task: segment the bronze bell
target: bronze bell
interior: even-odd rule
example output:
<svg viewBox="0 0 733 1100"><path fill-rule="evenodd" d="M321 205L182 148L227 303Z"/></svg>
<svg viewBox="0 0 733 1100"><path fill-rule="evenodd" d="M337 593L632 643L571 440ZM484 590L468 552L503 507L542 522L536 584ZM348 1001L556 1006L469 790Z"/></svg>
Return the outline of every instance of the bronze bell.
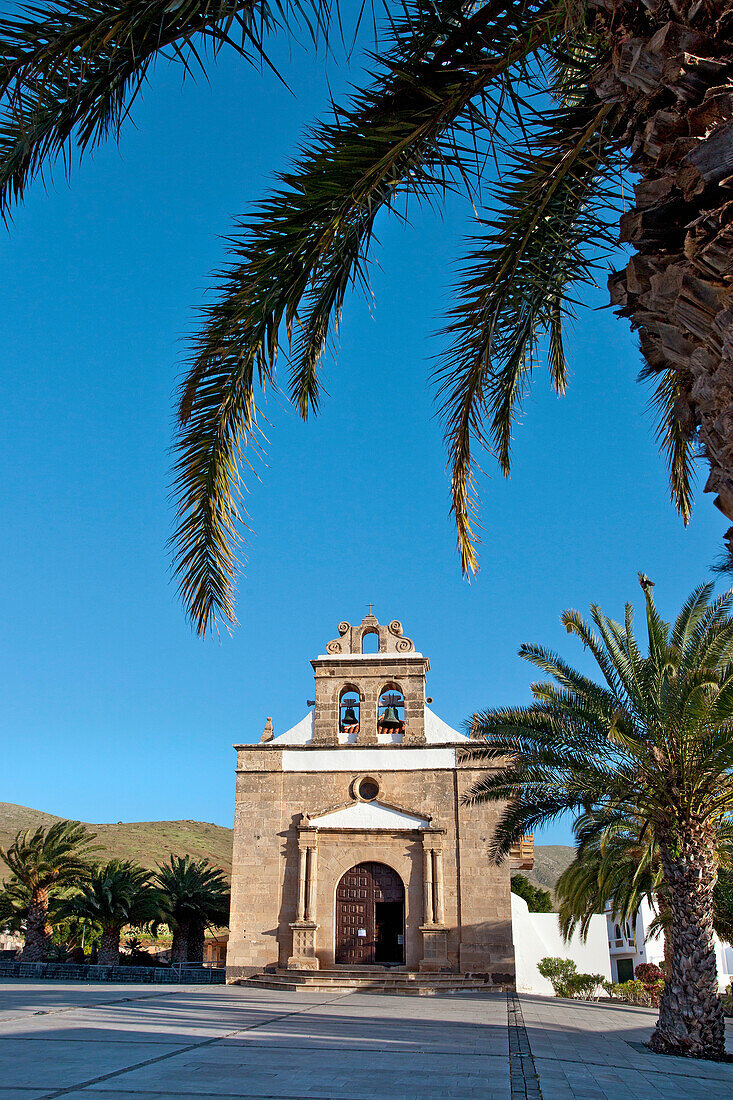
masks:
<svg viewBox="0 0 733 1100"><path fill-rule="evenodd" d="M345 726L358 724L358 719L355 713L355 710L353 706L348 706L345 711L342 723Z"/></svg>
<svg viewBox="0 0 733 1100"><path fill-rule="evenodd" d="M389 729L400 729L403 723L398 716L395 707L390 705L386 709L378 724L380 728Z"/></svg>

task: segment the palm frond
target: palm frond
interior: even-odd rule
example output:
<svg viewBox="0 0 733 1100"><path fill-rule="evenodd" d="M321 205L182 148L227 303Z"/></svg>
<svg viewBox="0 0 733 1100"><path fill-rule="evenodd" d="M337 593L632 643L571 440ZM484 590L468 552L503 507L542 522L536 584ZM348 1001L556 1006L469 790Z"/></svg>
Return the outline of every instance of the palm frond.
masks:
<svg viewBox="0 0 733 1100"><path fill-rule="evenodd" d="M557 29L563 5L559 0L529 0L518 9L507 0L492 0L476 11L463 0L410 0L401 23L394 23L392 47L374 60L376 74L372 87L355 95L346 109L334 108L334 119L315 128L293 169L280 177L281 187L261 203L253 218L239 225L232 243L233 264L221 276L217 301L203 310L204 324L192 343L188 377L182 383L175 488L178 524L173 536L179 590L195 628L205 634L220 617L233 622L239 489L238 463L255 427L255 387L273 385L282 324L291 345L290 397L302 416L317 408L320 395L317 365L350 285L368 283L369 250L377 215L408 196L430 202L453 184L454 172L466 183L455 142L476 100L484 102L492 86L509 78L507 74Z"/></svg>
<svg viewBox="0 0 733 1100"><path fill-rule="evenodd" d="M561 336L563 323L574 313L573 286L593 282L594 253L609 243L607 221L599 206L609 202L609 176L617 144L618 117L587 92L583 102L559 108L546 117L528 152L520 146L508 153L508 167L494 189L496 213L482 218L483 232L471 240L472 248L453 294L456 300L444 333L450 344L435 375L452 471L452 503L464 573L476 570L475 536L472 529L477 506L473 488L473 453L476 445L492 450L505 474L509 473L512 426L537 358L540 334L549 333L550 378L559 395L565 391L567 376Z"/></svg>
<svg viewBox="0 0 733 1100"><path fill-rule="evenodd" d="M81 154L112 134L116 138L155 59L161 55L181 61L186 72L203 64L196 43L216 54L226 44L255 63L266 59L264 36L275 27L306 26L312 34L327 27L330 14L327 0L207 0L187 0L173 5L167 0L132 0L123 4L110 0L64 0L63 4L51 3L27 7L20 18L7 17L0 20L0 212L5 214L11 202L21 198L28 184L63 152L68 172L74 145Z"/></svg>

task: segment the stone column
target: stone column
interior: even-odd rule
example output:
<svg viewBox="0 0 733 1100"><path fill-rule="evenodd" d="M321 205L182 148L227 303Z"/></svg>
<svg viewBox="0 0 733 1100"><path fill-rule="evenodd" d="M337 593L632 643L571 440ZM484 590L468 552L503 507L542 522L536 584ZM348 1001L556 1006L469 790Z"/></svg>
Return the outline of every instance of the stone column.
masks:
<svg viewBox="0 0 733 1100"><path fill-rule="evenodd" d="M298 889L298 899L297 906L296 921L303 921L305 918L307 855L308 849L299 844L299 866Z"/></svg>
<svg viewBox="0 0 733 1100"><path fill-rule="evenodd" d="M316 895L317 869L317 849L315 844L310 844L308 848L307 902L306 909L306 921L315 922Z"/></svg>
<svg viewBox="0 0 733 1100"><path fill-rule="evenodd" d="M423 939L423 957L419 964L420 971L445 971L450 970L447 953L447 942L448 930L444 922L443 869L442 860L441 835L445 830L436 828L423 832L424 876L424 922L420 929Z"/></svg>
<svg viewBox="0 0 733 1100"><path fill-rule="evenodd" d="M435 897L434 914L435 924L444 925L444 897L442 849L437 848L433 850L434 868L434 893Z"/></svg>
<svg viewBox="0 0 733 1100"><path fill-rule="evenodd" d="M316 935L318 927L314 919L316 890L316 830L309 827L307 816L303 816L307 824L299 829L298 840L298 890L296 920L290 924L292 935L292 952L287 961L287 969L319 969L319 961L316 955Z"/></svg>
<svg viewBox="0 0 733 1100"><path fill-rule="evenodd" d="M433 876L432 849L424 846L424 925L432 925L434 921L433 904Z"/></svg>

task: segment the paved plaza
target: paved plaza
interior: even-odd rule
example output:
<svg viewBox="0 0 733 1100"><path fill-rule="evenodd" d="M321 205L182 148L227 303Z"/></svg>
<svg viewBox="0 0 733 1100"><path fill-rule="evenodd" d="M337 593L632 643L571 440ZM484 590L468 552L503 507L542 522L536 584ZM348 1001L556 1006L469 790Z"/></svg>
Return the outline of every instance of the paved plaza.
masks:
<svg viewBox="0 0 733 1100"><path fill-rule="evenodd" d="M479 1097L503 1100L541 1096L543 1100L637 1100L733 1097L733 1066L657 1057L639 1046L649 1034L655 1016L646 1010L521 996L518 1000L500 995L467 994L409 998L361 994L305 994L221 986L150 987L0 981L0 1097L4 1100L52 1100L57 1097L132 1100L136 1098L260 1098L328 1100L443 1100Z"/></svg>

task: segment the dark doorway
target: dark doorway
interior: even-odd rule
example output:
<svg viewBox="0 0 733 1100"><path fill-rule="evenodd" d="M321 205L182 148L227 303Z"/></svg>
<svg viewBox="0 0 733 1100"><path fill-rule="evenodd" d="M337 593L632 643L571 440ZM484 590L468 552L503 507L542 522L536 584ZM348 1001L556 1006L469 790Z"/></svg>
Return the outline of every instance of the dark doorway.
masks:
<svg viewBox="0 0 733 1100"><path fill-rule="evenodd" d="M401 879L392 868L378 862L366 862L349 869L339 882L336 895L336 930L335 963L357 965L386 964L399 965L404 963L404 889Z"/></svg>
<svg viewBox="0 0 733 1100"><path fill-rule="evenodd" d="M401 963L404 959L403 934L404 907L402 902L376 902L375 903L375 963L394 964Z"/></svg>
<svg viewBox="0 0 733 1100"><path fill-rule="evenodd" d="M634 979L634 963L632 958L618 958L616 962L618 978L618 982L621 983Z"/></svg>

